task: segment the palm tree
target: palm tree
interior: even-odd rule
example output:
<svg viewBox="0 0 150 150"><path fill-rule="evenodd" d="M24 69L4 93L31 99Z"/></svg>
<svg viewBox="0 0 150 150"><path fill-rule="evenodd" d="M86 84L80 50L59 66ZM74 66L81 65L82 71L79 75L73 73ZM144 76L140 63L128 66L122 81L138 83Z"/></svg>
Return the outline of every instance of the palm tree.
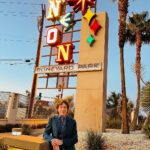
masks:
<svg viewBox="0 0 150 150"><path fill-rule="evenodd" d="M150 82L147 82L145 86L142 88L141 95L141 106L143 107L144 111L148 112L148 115L146 120L145 121L144 125L147 125L149 123L150 125Z"/></svg>
<svg viewBox="0 0 150 150"><path fill-rule="evenodd" d="M129 41L131 45L132 44L136 44L136 58L135 69L137 84L137 95L136 106L134 115L133 120L131 124L130 128L132 131L135 130L138 116L139 112L140 102L140 93L141 87L140 83L141 75L141 49L142 43L149 43L150 41L150 19L146 19L148 18L148 12L144 12L140 13L136 13L138 14L132 13L134 14L130 17L126 27L126 41Z"/></svg>
<svg viewBox="0 0 150 150"><path fill-rule="evenodd" d="M119 18L119 34L118 32L119 37L119 41L120 55L120 66L121 78L121 82L122 98L122 133L125 134L129 133L129 129L127 113L127 103L126 90L125 77L124 60L124 52L125 36L126 20L127 15L128 11L128 5L129 1L127 0L118 0L118 4ZM115 1L117 0L112 0Z"/></svg>

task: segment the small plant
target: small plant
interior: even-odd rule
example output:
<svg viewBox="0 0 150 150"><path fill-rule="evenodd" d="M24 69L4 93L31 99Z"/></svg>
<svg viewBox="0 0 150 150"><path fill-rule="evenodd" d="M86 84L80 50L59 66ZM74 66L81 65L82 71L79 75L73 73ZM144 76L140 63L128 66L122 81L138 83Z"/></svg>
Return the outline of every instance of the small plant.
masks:
<svg viewBox="0 0 150 150"><path fill-rule="evenodd" d="M5 144L0 142L0 150L8 150L8 146Z"/></svg>
<svg viewBox="0 0 150 150"><path fill-rule="evenodd" d="M87 131L87 135L86 142L87 150L104 150L105 144L104 137L103 139L102 135L99 134L91 130L92 131Z"/></svg>
<svg viewBox="0 0 150 150"><path fill-rule="evenodd" d="M37 127L38 129L42 129L43 127L43 125L42 124L38 124Z"/></svg>
<svg viewBox="0 0 150 150"><path fill-rule="evenodd" d="M148 125L149 124L143 126L143 130L144 134L150 138L150 124Z"/></svg>
<svg viewBox="0 0 150 150"><path fill-rule="evenodd" d="M21 128L21 124L15 124L14 127L17 128Z"/></svg>
<svg viewBox="0 0 150 150"><path fill-rule="evenodd" d="M37 129L37 125L33 124L31 127L31 129Z"/></svg>
<svg viewBox="0 0 150 150"><path fill-rule="evenodd" d="M44 123L42 125L41 123L42 128L44 128L48 125Z"/></svg>
<svg viewBox="0 0 150 150"><path fill-rule="evenodd" d="M0 125L0 133L2 133L6 131L5 129L5 125Z"/></svg>
<svg viewBox="0 0 150 150"><path fill-rule="evenodd" d="M22 134L25 135L30 135L31 133L31 126L26 124L22 125Z"/></svg>
<svg viewBox="0 0 150 150"><path fill-rule="evenodd" d="M5 128L5 132L11 132L12 131L12 127L13 129L15 125L13 124L6 124Z"/></svg>

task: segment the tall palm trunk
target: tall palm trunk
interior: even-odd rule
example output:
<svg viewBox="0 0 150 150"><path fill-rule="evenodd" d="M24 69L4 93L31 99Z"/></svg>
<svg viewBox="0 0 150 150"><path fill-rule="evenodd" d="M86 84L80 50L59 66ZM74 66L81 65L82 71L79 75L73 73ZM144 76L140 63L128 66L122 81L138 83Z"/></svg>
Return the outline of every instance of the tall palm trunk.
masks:
<svg viewBox="0 0 150 150"><path fill-rule="evenodd" d="M133 131L136 129L137 121L139 112L140 102L140 93L141 89L139 88L141 88L140 84L141 72L141 51L142 41L141 32L137 32L136 35L136 67L135 65L136 69L135 67L136 72L137 88L137 95L136 106L134 114L133 120L130 127L130 130Z"/></svg>
<svg viewBox="0 0 150 150"><path fill-rule="evenodd" d="M119 40L120 56L120 63L121 79L122 96L122 133L129 133L128 119L127 114L127 106L126 89L125 79L124 58L124 51L125 35L126 19L127 14L128 10L128 0L118 0L119 17Z"/></svg>

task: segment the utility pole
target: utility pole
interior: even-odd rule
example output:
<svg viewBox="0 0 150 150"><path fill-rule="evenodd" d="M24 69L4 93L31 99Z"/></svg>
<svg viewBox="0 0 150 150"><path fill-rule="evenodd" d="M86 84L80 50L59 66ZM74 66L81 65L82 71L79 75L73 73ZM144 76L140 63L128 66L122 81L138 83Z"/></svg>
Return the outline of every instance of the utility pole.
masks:
<svg viewBox="0 0 150 150"><path fill-rule="evenodd" d="M46 12L45 5L43 4L41 5L42 11L42 17L40 22L38 23L40 24L39 27L39 34L38 45L35 64L34 71L36 68L37 67L38 67L40 63L41 48L42 46L42 39L43 29L44 19ZM34 101L36 94L37 84L38 78L38 74L35 74L34 72L33 79L31 93L31 97L29 105L29 109L28 118L31 118L32 114L32 110Z"/></svg>

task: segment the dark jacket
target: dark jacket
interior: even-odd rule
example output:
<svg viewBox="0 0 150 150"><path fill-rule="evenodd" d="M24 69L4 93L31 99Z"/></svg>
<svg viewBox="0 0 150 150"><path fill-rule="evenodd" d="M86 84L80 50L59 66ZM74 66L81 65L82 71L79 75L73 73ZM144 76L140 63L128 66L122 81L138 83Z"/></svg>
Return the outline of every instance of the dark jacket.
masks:
<svg viewBox="0 0 150 150"><path fill-rule="evenodd" d="M75 145L78 141L77 132L76 121L70 117L68 115L66 118L65 128L64 126L63 135L63 146L62 144L63 150L75 150L74 143ZM46 126L43 136L46 141L50 142L53 138L58 138L59 140L58 135L58 130L59 126L58 121L59 117L57 116L52 117L54 118L49 119L48 125Z"/></svg>

